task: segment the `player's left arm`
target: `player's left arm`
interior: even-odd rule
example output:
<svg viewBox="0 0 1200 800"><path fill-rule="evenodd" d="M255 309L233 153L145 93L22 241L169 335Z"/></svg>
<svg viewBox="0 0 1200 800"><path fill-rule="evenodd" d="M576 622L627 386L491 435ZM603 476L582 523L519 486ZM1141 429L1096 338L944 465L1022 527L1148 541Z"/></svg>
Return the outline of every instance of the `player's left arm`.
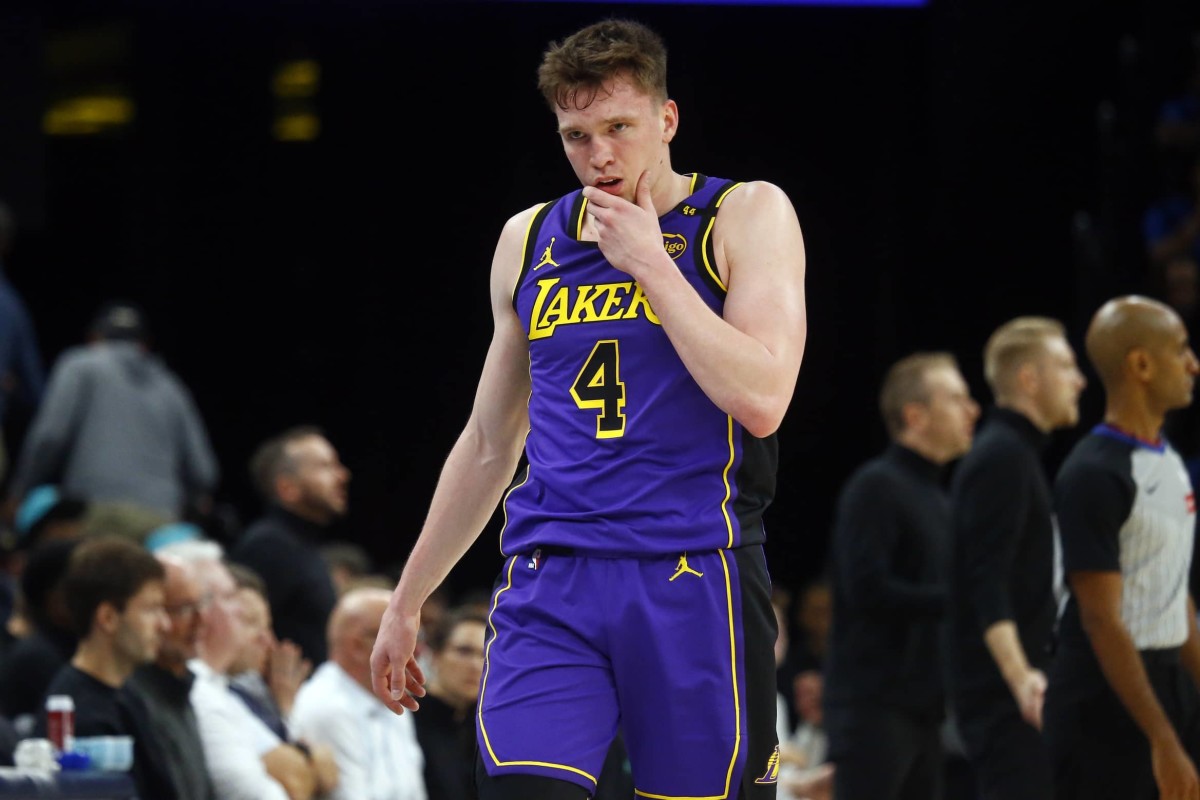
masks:
<svg viewBox="0 0 1200 800"><path fill-rule="evenodd" d="M728 290L722 319L728 327L713 353L698 349L683 359L706 392L756 436L776 430L792 398L807 339L807 321L805 291L806 256L802 232L791 201L778 185L751 181L727 195L714 228L714 250Z"/></svg>
<svg viewBox="0 0 1200 800"><path fill-rule="evenodd" d="M639 181L637 205L585 188L598 224L600 248L614 265L632 275L641 287L683 363L709 398L756 436L768 436L778 428L793 396L807 337L805 293L805 247L800 225L791 201L778 185L750 181L726 195L714 225L713 240L718 273L728 289L722 317L712 312L663 249L646 176Z"/></svg>

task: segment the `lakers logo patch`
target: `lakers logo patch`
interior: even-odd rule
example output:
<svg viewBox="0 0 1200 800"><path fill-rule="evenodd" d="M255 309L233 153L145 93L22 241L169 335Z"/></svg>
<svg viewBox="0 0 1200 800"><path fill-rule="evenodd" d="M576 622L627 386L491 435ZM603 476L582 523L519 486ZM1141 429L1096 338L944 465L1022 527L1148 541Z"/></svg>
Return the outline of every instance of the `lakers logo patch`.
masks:
<svg viewBox="0 0 1200 800"><path fill-rule="evenodd" d="M669 256L673 259L677 259L686 251L688 244L684 236L680 234L670 233L663 233L664 248Z"/></svg>
<svg viewBox="0 0 1200 800"><path fill-rule="evenodd" d="M777 784L780 769L779 754L779 747L777 744L768 760L765 771L761 776L755 779L755 784Z"/></svg>

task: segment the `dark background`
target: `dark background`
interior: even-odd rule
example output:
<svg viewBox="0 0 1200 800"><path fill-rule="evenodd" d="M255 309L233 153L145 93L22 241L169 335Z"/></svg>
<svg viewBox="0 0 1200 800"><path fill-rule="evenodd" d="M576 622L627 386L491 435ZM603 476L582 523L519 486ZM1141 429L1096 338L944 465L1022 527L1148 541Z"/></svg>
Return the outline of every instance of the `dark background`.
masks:
<svg viewBox="0 0 1200 800"><path fill-rule="evenodd" d="M767 516L770 560L776 581L795 587L822 568L834 496L848 473L885 443L874 400L881 374L893 360L916 349L949 349L958 356L978 400L987 401L979 355L988 332L1012 315L1042 312L1065 320L1076 338L1102 298L1143 285L1138 219L1156 178L1149 131L1158 102L1182 89L1190 32L1200 29L1200 2L934 2L925 8L867 8L443 2L36 2L6 0L0 23L0 193L14 206L22 231L6 270L31 307L47 363L80 338L99 301L119 294L146 306L161 354L192 388L223 463L222 502L246 523L259 510L244 465L257 442L294 422L321 424L353 472L350 515L336 534L364 544L382 567L401 561L415 540L444 456L468 413L490 331L486 277L494 243L507 216L576 186L535 83L534 72L545 44L605 15L634 15L663 33L670 51L670 86L682 114L672 159L677 170L776 182L792 195L806 236L810 335L795 401L781 430L780 491ZM122 132L94 137L48 137L41 132L41 113L54 98L105 83L123 87L136 101L136 120ZM320 62L320 138L308 144L273 141L271 74L281 61L301 56ZM498 563L495 520L450 578L458 590L489 583ZM1098 389L1086 394L1083 425L1056 438L1051 461L1097 416Z"/></svg>

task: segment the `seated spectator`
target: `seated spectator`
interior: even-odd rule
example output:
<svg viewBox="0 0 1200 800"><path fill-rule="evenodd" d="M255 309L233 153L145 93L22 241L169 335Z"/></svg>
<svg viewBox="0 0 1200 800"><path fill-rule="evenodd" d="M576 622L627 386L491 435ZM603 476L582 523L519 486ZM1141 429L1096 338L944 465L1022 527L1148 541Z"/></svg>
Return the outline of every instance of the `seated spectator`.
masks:
<svg viewBox="0 0 1200 800"><path fill-rule="evenodd" d="M170 627L164 604L164 569L161 563L140 545L119 537L100 536L83 539L71 554L62 586L71 621L79 641L71 661L59 669L45 690L47 695L70 695L75 701L75 736L133 735L119 704L119 690L138 666L152 662L157 656L161 641ZM46 736L45 714L38 716L34 735Z"/></svg>
<svg viewBox="0 0 1200 800"><path fill-rule="evenodd" d="M83 535L86 504L80 499L64 496L55 486L42 485L29 492L15 514L13 529L3 542L4 558L3 590L5 607L0 610L7 638L6 645L28 633L28 624L23 614L21 593L19 584L29 552L41 542L63 539L77 539Z"/></svg>
<svg viewBox="0 0 1200 800"><path fill-rule="evenodd" d="M430 628L426 641L431 653L432 674L427 676L426 695L420 699L420 710L414 714L418 739L425 756L425 781L430 800L450 800L467 796L474 785L476 741L474 716L484 663L487 617L474 606L456 606L439 625Z"/></svg>
<svg viewBox="0 0 1200 800"><path fill-rule="evenodd" d="M166 612L171 623L154 662L137 668L121 690L122 704L129 709L135 740L135 762L133 772L139 797L148 800L217 800L202 747L196 716L189 697L194 678L187 666L189 660L196 657L198 637L208 604L190 565L173 556L158 556L165 570L164 594Z"/></svg>
<svg viewBox="0 0 1200 800"><path fill-rule="evenodd" d="M806 669L795 677L795 694L799 723L787 739L780 742L780 755L779 800L799 799L805 797L802 793L814 778L825 771L828 746L828 739L823 726L822 697L823 676L819 669Z"/></svg>
<svg viewBox="0 0 1200 800"><path fill-rule="evenodd" d="M274 636L264 582L252 569L232 562L229 567L237 583L247 634L244 644L230 668L230 690L239 696L257 716L285 741L292 741L287 724L299 687L312 673L312 664L302 657L298 646L291 642L278 642Z"/></svg>
<svg viewBox="0 0 1200 800"><path fill-rule="evenodd" d="M229 668L234 662L247 635L236 584L218 544L208 540L192 540L166 546L157 552L161 555L174 555L189 561L210 604L197 648L198 656L187 663L195 678L190 694L212 783L220 800L308 800L325 792L336 782L336 775L327 771L333 759L315 758L309 752L281 740L229 688Z"/></svg>
<svg viewBox="0 0 1200 800"><path fill-rule="evenodd" d="M417 642L414 655L427 680L432 680L434 671L432 655L428 642L429 632L441 626L449 612L451 604L449 587L443 582L430 595L421 608ZM391 589L395 587L397 579L391 579Z"/></svg>
<svg viewBox="0 0 1200 800"><path fill-rule="evenodd" d="M351 583L358 579L371 575L374 569L372 560L366 549L357 543L341 540L334 540L325 543L319 547L319 552L328 567L337 595L344 594Z"/></svg>
<svg viewBox="0 0 1200 800"><path fill-rule="evenodd" d="M32 737L36 721L43 713L43 700L48 684L62 666L70 662L79 641L72 628L62 588L62 582L72 552L79 540L51 540L34 546L29 553L20 580L19 616L23 621L21 634L0 661L0 713L11 720L20 738Z"/></svg>
<svg viewBox="0 0 1200 800"><path fill-rule="evenodd" d="M777 631L774 647L777 689L776 694L776 729L777 739L781 744L790 737L793 724L792 698L793 691L784 689L781 684L784 678L787 657L790 647L790 633L788 623L791 600L791 592L781 587L774 587L771 594L771 604L776 617Z"/></svg>
<svg viewBox="0 0 1200 800"><path fill-rule="evenodd" d="M80 498L64 494L57 486L45 484L31 490L17 509L13 525L14 530L22 544L30 546L38 542L59 539L79 539L84 532L87 503Z"/></svg>
<svg viewBox="0 0 1200 800"><path fill-rule="evenodd" d="M298 692L291 722L295 734L331 747L339 768L339 784L330 796L331 800L362 800L366 798L387 798L391 800L426 800L427 795L422 774L425 761L414 727L414 714L396 715L381 703L371 689L370 656L379 627L390 598L390 590L379 588L352 589L338 600L328 623L328 660L319 666ZM444 796L460 800L473 796L473 789L464 793ZM473 770L474 752L459 768ZM446 757L457 759L463 756L457 748ZM429 800L440 796L429 794Z"/></svg>
<svg viewBox="0 0 1200 800"><path fill-rule="evenodd" d="M143 541L144 546L152 552L157 552L168 545L183 541L199 540L207 538L203 528L196 523L183 521L164 524L150 530L146 535Z"/></svg>
<svg viewBox="0 0 1200 800"><path fill-rule="evenodd" d="M790 637L785 663L778 669L779 689L787 699L788 731L793 730L800 721L796 710L795 681L797 676L808 669L821 669L827 652L832 615L832 595L831 584L826 576L819 575L805 582L798 593L796 601L789 606L795 635Z"/></svg>

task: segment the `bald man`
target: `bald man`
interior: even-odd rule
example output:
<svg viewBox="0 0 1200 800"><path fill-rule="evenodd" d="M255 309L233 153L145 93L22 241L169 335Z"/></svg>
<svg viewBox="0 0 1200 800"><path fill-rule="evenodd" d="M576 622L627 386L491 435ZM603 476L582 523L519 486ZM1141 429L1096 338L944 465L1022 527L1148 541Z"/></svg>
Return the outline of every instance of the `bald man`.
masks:
<svg viewBox="0 0 1200 800"><path fill-rule="evenodd" d="M424 757L418 742L412 714L395 715L372 693L370 657L391 593L390 589L365 587L348 590L336 603L327 625L328 660L322 663L298 691L288 725L296 736L331 747L339 770L339 782L327 800L426 800L427 796L423 775Z"/></svg>
<svg viewBox="0 0 1200 800"><path fill-rule="evenodd" d="M1191 405L1195 378L1200 369L1181 318L1167 305L1141 296L1123 296L1106 302L1093 316L1086 335L1086 352L1105 390L1105 419L1074 446L1056 477L1054 505L1061 536L1069 598L1060 622L1058 648L1050 674L1044 712L1044 731L1053 764L1057 799L1094 798L1200 800L1196 763L1200 750L1200 635L1187 583L1195 533L1195 496L1181 458L1161 434L1166 413Z"/></svg>

